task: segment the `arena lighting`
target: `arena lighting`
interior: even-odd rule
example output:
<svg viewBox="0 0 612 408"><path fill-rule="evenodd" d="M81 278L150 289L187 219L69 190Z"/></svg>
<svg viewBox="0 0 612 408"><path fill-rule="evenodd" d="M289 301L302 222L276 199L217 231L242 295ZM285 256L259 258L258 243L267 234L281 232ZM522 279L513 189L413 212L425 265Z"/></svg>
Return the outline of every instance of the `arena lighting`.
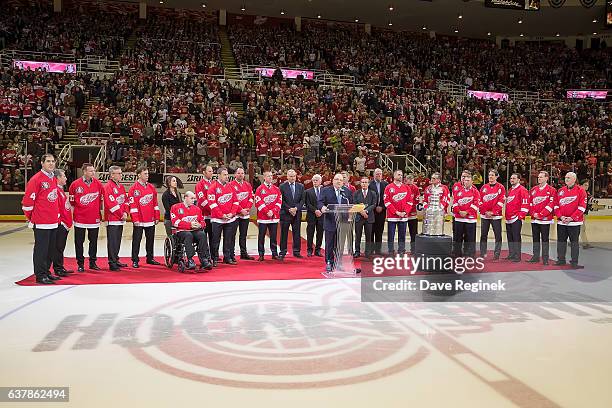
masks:
<svg viewBox="0 0 612 408"><path fill-rule="evenodd" d="M597 23L597 19L593 19L592 21L593 23Z"/></svg>
<svg viewBox="0 0 612 408"><path fill-rule="evenodd" d="M245 11L246 9L247 8L243 5L241 8L241 11Z"/></svg>
<svg viewBox="0 0 612 408"><path fill-rule="evenodd" d="M394 6L393 5L389 5L388 9L390 10L388 11L393 11L394 10Z"/></svg>
<svg viewBox="0 0 612 408"><path fill-rule="evenodd" d="M557 32L556 37L559 37L561 35L558 33Z"/></svg>
<svg viewBox="0 0 612 408"><path fill-rule="evenodd" d="M203 3L202 6L202 8L206 8L207 7L205 3Z"/></svg>
<svg viewBox="0 0 612 408"><path fill-rule="evenodd" d="M523 23L522 19L519 19L518 22L518 24L522 24Z"/></svg>
<svg viewBox="0 0 612 408"><path fill-rule="evenodd" d="M359 19L357 19L353 20L357 23L359 22Z"/></svg>
<svg viewBox="0 0 612 408"><path fill-rule="evenodd" d="M285 13L284 9L283 11L282 9L280 12L281 15L284 15Z"/></svg>
<svg viewBox="0 0 612 408"><path fill-rule="evenodd" d="M597 35L597 32L593 32L593 35Z"/></svg>
<svg viewBox="0 0 612 408"><path fill-rule="evenodd" d="M522 33L521 32L520 37L523 37L525 35Z"/></svg>
<svg viewBox="0 0 612 408"><path fill-rule="evenodd" d="M159 2L159 4L164 4L164 2L165 1L161 0Z"/></svg>
<svg viewBox="0 0 612 408"><path fill-rule="evenodd" d="M462 19L463 18L462 14L459 14L458 17L458 19Z"/></svg>
<svg viewBox="0 0 612 408"><path fill-rule="evenodd" d="M390 26L394 25L393 24L391 21L387 24Z"/></svg>
<svg viewBox="0 0 612 408"><path fill-rule="evenodd" d="M491 36L491 32L489 32L488 31L487 36Z"/></svg>
<svg viewBox="0 0 612 408"><path fill-rule="evenodd" d="M460 32L456 29L455 28L454 33L457 33Z"/></svg>
<svg viewBox="0 0 612 408"><path fill-rule="evenodd" d="M321 17L321 15L317 15L317 18L320 19Z"/></svg>
<svg viewBox="0 0 612 408"><path fill-rule="evenodd" d="M426 30L427 29L425 25L424 27L423 25L422 30Z"/></svg>

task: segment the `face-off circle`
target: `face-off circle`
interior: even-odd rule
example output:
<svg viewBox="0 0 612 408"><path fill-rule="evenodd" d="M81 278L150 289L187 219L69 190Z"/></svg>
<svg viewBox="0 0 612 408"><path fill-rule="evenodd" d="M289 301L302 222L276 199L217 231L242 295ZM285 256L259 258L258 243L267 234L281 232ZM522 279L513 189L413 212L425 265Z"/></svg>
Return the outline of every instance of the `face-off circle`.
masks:
<svg viewBox="0 0 612 408"><path fill-rule="evenodd" d="M219 293L199 295L167 303L141 316L140 330L150 317L162 315L179 316L172 332L157 344L130 348L132 355L152 367L175 376L213 384L247 388L278 389L293 389L326 387L358 383L383 377L405 370L427 357L429 351L411 338L408 329L360 300L358 296L332 285L305 283L286 289L237 290Z"/></svg>

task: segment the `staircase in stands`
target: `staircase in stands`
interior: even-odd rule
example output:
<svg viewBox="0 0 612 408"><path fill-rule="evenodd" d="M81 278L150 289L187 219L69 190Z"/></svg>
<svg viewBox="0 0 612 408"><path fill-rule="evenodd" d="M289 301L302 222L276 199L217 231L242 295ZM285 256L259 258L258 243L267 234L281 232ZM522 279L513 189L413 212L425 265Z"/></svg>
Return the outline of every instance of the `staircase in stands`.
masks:
<svg viewBox="0 0 612 408"><path fill-rule="evenodd" d="M230 81L239 80L241 79L239 73L239 68L233 52L233 48L228 36L226 27L220 27L219 36L221 47L221 58L225 72L225 78ZM239 118L243 117L245 113L242 102L232 102L231 105L232 109L236 111Z"/></svg>
<svg viewBox="0 0 612 408"><path fill-rule="evenodd" d="M60 148L67 144L80 144L76 128L76 118L75 118L68 129L66 133L63 137L59 142ZM81 117L88 117L91 106L99 102L99 98L95 97L91 97L86 103L85 107L81 113Z"/></svg>

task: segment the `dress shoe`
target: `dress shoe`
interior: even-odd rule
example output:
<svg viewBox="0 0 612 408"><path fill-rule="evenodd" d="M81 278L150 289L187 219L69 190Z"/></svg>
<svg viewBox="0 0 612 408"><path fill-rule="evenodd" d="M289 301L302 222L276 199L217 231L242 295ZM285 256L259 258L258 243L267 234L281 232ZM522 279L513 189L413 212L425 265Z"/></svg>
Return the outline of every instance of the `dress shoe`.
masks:
<svg viewBox="0 0 612 408"><path fill-rule="evenodd" d="M540 258L538 257L533 256L533 257L526 261L529 263L538 263L540 260Z"/></svg>
<svg viewBox="0 0 612 408"><path fill-rule="evenodd" d="M549 260L547 258L543 258L543 262L542 260L543 265L549 265Z"/></svg>
<svg viewBox="0 0 612 408"><path fill-rule="evenodd" d="M213 267L217 267L218 265L218 260L214 259L213 259L211 263Z"/></svg>
<svg viewBox="0 0 612 408"><path fill-rule="evenodd" d="M283 261L284 261L285 255L279 255L278 258L278 260Z"/></svg>
<svg viewBox="0 0 612 408"><path fill-rule="evenodd" d="M117 262L117 266L122 267L120 268L124 268L128 266L127 264L119 262Z"/></svg>
<svg viewBox="0 0 612 408"><path fill-rule="evenodd" d="M232 265L236 265L237 263L236 261L232 259L228 259L226 260L224 259L223 263L226 264Z"/></svg>
<svg viewBox="0 0 612 408"><path fill-rule="evenodd" d="M55 284L55 282L47 277L48 276L45 276L41 278L36 278L36 283L45 285L54 284Z"/></svg>
<svg viewBox="0 0 612 408"><path fill-rule="evenodd" d="M77 271L81 273L85 272L84 266L79 265L77 269Z"/></svg>
<svg viewBox="0 0 612 408"><path fill-rule="evenodd" d="M326 264L326 272L328 272L328 273L333 271L333 267L332 264L328 264L330 263Z"/></svg>
<svg viewBox="0 0 612 408"><path fill-rule="evenodd" d="M272 255L272 259L275 260L281 260L281 258L277 255Z"/></svg>
<svg viewBox="0 0 612 408"><path fill-rule="evenodd" d="M199 272L203 272L206 270L210 270L212 269L212 265L208 260L204 260L200 262L200 268Z"/></svg>
<svg viewBox="0 0 612 408"><path fill-rule="evenodd" d="M111 266L109 266L109 270L112 271L121 271L121 268L119 266L113 265Z"/></svg>
<svg viewBox="0 0 612 408"><path fill-rule="evenodd" d="M558 260L553 264L556 266L561 266L566 265L566 261L564 260Z"/></svg>
<svg viewBox="0 0 612 408"><path fill-rule="evenodd" d="M151 260L147 260L146 263L150 265L160 265L162 264L157 261L153 259L149 259Z"/></svg>
<svg viewBox="0 0 612 408"><path fill-rule="evenodd" d="M189 260L186 267L187 270L195 270L196 266L195 262L191 259L189 259Z"/></svg>
<svg viewBox="0 0 612 408"><path fill-rule="evenodd" d="M508 256L503 258L505 260L511 261L512 260L513 260L514 257L512 256Z"/></svg>
<svg viewBox="0 0 612 408"><path fill-rule="evenodd" d="M358 252L355 252L353 255L353 258L358 258L362 255Z"/></svg>
<svg viewBox="0 0 612 408"><path fill-rule="evenodd" d="M577 269L579 268L578 263L570 262L571 269Z"/></svg>
<svg viewBox="0 0 612 408"><path fill-rule="evenodd" d="M50 274L46 276L48 277L47 278L53 281L61 280L62 279L58 276L54 276Z"/></svg>
<svg viewBox="0 0 612 408"><path fill-rule="evenodd" d="M69 276L68 274L61 270L57 271L55 271L55 275L61 277L65 277Z"/></svg>
<svg viewBox="0 0 612 408"><path fill-rule="evenodd" d="M137 269L138 267L139 269L139 263L137 262L133 262L132 265L132 267Z"/></svg>
<svg viewBox="0 0 612 408"><path fill-rule="evenodd" d="M500 258L500 254L494 254L493 260L499 260Z"/></svg>
<svg viewBox="0 0 612 408"><path fill-rule="evenodd" d="M96 263L90 263L89 268L89 269L98 271L102 269L98 267Z"/></svg>
<svg viewBox="0 0 612 408"><path fill-rule="evenodd" d="M315 256L317 257L321 257L323 256L320 251L315 251Z"/></svg>
<svg viewBox="0 0 612 408"><path fill-rule="evenodd" d="M258 260L259 261L261 262L264 261L264 257L263 255L259 255Z"/></svg>
<svg viewBox="0 0 612 408"><path fill-rule="evenodd" d="M75 272L72 270L67 270L64 268L60 271L63 273L69 275L67 274L72 274Z"/></svg>
<svg viewBox="0 0 612 408"><path fill-rule="evenodd" d="M311 257L313 256L313 252L311 251L307 251L307 257Z"/></svg>
<svg viewBox="0 0 612 408"><path fill-rule="evenodd" d="M256 259L248 254L241 254L240 257L240 259L245 260L253 260Z"/></svg>
<svg viewBox="0 0 612 408"><path fill-rule="evenodd" d="M521 261L521 259L519 258L513 258L512 257L511 262L518 263L522 262Z"/></svg>
<svg viewBox="0 0 612 408"><path fill-rule="evenodd" d="M297 253L293 255L295 258L303 258L303 256L301 254Z"/></svg>

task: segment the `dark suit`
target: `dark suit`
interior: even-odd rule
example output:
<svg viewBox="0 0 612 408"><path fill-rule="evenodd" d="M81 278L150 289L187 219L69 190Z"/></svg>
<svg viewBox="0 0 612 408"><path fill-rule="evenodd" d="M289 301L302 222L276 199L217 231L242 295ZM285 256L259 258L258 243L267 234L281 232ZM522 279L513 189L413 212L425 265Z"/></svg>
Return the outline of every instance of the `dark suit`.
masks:
<svg viewBox="0 0 612 408"><path fill-rule="evenodd" d="M321 248L323 237L323 222L324 218L323 216L317 217L315 211L317 210L318 198L314 187L305 191L305 205L307 213L306 215L307 227L307 250L308 254L313 254L313 243L315 231L316 229L316 246L314 246L314 252L319 253ZM319 186L319 197L324 188L325 187Z"/></svg>
<svg viewBox="0 0 612 408"><path fill-rule="evenodd" d="M325 233L325 251L326 263L333 266L335 257L336 240L339 238L341 243L345 237L338 237L335 215L333 212L329 211L323 215L324 220L323 225ZM328 207L340 204L352 204L353 202L352 192L348 188L344 187L340 189L343 195L341 195L339 201L333 186L328 186L322 190L318 202L317 207L319 210L324 206Z"/></svg>
<svg viewBox="0 0 612 408"><path fill-rule="evenodd" d="M373 250L371 238L373 226L375 222L375 208L378 202L378 197L375 191L371 190L366 190L366 194L364 198L363 190L359 189L353 194L354 204L365 204L364 212L366 210L368 218L366 219L362 217L360 213L356 213L355 218L355 254L361 254L361 239L364 228L365 230L366 243L365 252L366 256L370 256Z"/></svg>
<svg viewBox="0 0 612 408"><path fill-rule="evenodd" d="M372 236L371 241L373 242L374 252L377 254L381 254L382 250L382 238L385 225L386 212L386 208L384 204L384 193L385 189L388 184L386 181L382 180L380 181L379 192L377 186L375 180L372 180L369 185L369 189L376 192L378 201L376 206L382 207L383 210L379 213L374 210L374 215L375 219L374 224L372 228Z"/></svg>
<svg viewBox="0 0 612 408"><path fill-rule="evenodd" d="M289 229L291 225L293 244L293 255L300 254L301 246L301 237L300 230L302 213L305 197L303 184L296 182L294 184L294 191L293 193L289 182L285 182L280 185L280 189L282 196L282 205L280 211L280 224L281 228L280 251L280 256L285 256L287 252L287 245ZM294 207L298 209L295 215L291 215L289 209Z"/></svg>

